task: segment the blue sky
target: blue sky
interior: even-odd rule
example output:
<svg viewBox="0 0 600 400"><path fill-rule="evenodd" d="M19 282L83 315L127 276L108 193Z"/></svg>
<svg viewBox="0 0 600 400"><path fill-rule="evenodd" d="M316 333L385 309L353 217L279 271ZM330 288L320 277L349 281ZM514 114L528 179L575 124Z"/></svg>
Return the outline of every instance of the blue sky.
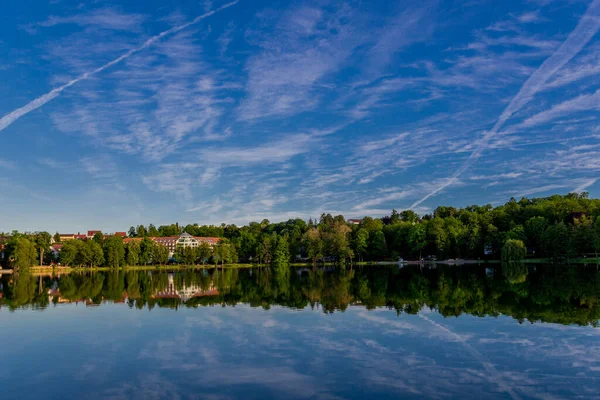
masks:
<svg viewBox="0 0 600 400"><path fill-rule="evenodd" d="M87 229L122 230L140 223L246 223L252 220L317 217L321 212L342 213L347 217L377 216L408 207L425 214L438 205L499 204L510 198L587 190L593 196L600 195L600 128L598 122L600 103L600 1L351 1L208 1L148 2L33 0L3 5L0 34L0 230L82 231Z"/></svg>

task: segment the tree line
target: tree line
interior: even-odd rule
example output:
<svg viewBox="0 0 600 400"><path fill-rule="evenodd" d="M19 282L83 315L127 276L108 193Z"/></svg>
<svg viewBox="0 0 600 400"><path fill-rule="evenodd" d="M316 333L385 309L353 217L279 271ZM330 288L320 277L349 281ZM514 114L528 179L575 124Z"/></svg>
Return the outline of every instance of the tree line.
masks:
<svg viewBox="0 0 600 400"><path fill-rule="evenodd" d="M118 237L104 239L100 233L91 241L75 241L65 242L58 261L66 265L104 265L112 267L131 265L163 264L169 261L167 252L149 238L153 237L176 236L184 232L197 236L222 237L220 245L211 250L203 246L189 250L183 249L175 255L176 261L191 265L208 262L220 263L251 262L274 264L303 261L314 264L324 261L342 262L396 260L400 257L409 260L429 258L507 259L518 260L526 256L558 260L577 257L597 256L600 252L600 199L592 199L584 192L540 198L511 199L506 203L496 207L475 205L459 208L444 206L437 207L432 213L421 216L411 210L395 211L383 218L364 217L359 224L349 224L342 215L322 214L318 220L291 219L284 222L275 223L265 220L240 227L231 224L218 226L172 224L158 227L140 225L129 229L129 236L142 239L139 245L128 243L126 247ZM45 232L22 234L14 232L4 238L3 264L18 267L51 262L50 235Z"/></svg>
<svg viewBox="0 0 600 400"><path fill-rule="evenodd" d="M349 224L342 215L322 214L318 220L291 219L284 222L275 223L265 220L240 227L235 225L207 226L175 224L156 228L151 225L147 228L142 225L130 228L130 235L169 236L187 232L194 236L215 236L223 238L233 245L239 260L245 262L274 263L304 261L315 263L322 261L342 262L396 260L400 257L409 260L429 258L446 259L450 258L519 260L526 256L556 260L587 256L597 256L600 252L600 199L589 199L587 192L538 198L510 199L507 203L495 207L491 205L459 207L439 206L432 213L421 216L411 210L395 211L383 218L364 217L359 224Z"/></svg>
<svg viewBox="0 0 600 400"><path fill-rule="evenodd" d="M187 265L204 264L208 262L221 265L234 263L238 260L235 246L225 240L212 247L207 242L201 242L198 247L178 247L171 258L169 248L146 237L124 243L124 239L119 236L110 236L106 238L100 233L96 234L93 238L81 240L65 240L58 254L50 250L50 235L45 232L30 234L13 233L5 244L3 263L18 270L24 270L34 265L39 259L39 265L51 265L57 263L63 266L80 267L94 267L101 266L115 268L130 266L165 265L170 262L182 263Z"/></svg>

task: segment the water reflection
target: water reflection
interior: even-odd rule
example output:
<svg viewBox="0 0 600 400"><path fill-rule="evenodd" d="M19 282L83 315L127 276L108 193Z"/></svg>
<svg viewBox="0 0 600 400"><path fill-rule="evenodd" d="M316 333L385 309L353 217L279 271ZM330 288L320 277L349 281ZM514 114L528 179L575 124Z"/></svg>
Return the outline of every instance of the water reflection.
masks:
<svg viewBox="0 0 600 400"><path fill-rule="evenodd" d="M295 308L318 308L327 313L346 310L350 306L361 306L369 310L379 307L385 307L395 310L397 314L415 314L424 309L434 309L444 316L457 316L464 314L479 316L509 315L521 322L547 322L597 326L599 318L600 276L596 268L549 266L528 267L520 264L507 264L500 266L476 266L421 268L416 266L404 267L367 267L356 269L323 268L319 269L302 268L292 269L285 265L272 268L191 270L173 272L161 271L127 271L75 273L59 276L36 276L24 274L2 277L0 281L0 307L12 310L31 308L40 310L63 303L82 303L89 307L110 303L123 303L139 309L194 307L219 305L232 306L242 303L267 309L274 305Z"/></svg>

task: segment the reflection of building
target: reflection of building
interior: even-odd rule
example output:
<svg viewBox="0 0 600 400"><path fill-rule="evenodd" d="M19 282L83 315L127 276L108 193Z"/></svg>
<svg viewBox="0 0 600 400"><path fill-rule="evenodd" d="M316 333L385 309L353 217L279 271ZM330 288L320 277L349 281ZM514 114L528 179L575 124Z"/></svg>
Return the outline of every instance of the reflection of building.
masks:
<svg viewBox="0 0 600 400"><path fill-rule="evenodd" d="M179 299L184 302L188 301L191 298L198 297L215 296L219 294L219 290L214 287L213 282L207 289L203 289L196 285L189 285L177 290L174 283L173 274L169 272L168 277L168 286L162 291L158 292L152 296L152 298L159 299Z"/></svg>
<svg viewBox="0 0 600 400"><path fill-rule="evenodd" d="M72 303L77 303L82 302L85 300L83 298L75 299L75 300L64 298L61 294L57 284L54 284L52 288L48 289L47 293L48 295L49 302L52 303L54 302L59 304Z"/></svg>

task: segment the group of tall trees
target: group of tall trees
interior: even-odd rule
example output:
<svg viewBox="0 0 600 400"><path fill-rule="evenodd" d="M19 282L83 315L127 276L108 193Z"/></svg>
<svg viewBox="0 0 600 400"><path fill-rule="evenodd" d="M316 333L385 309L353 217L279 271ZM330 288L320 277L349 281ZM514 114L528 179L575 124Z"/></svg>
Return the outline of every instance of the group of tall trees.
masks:
<svg viewBox="0 0 600 400"><path fill-rule="evenodd" d="M13 232L10 236L0 235L3 239L0 242L0 262L5 265L12 266L15 270L26 269L37 264L42 265L45 259L47 261L53 256L50 250L50 246L52 238L50 234L46 232L38 232L30 234L21 234L17 232Z"/></svg>
<svg viewBox="0 0 600 400"><path fill-rule="evenodd" d="M224 264L238 261L277 264L298 261L312 262L331 261L341 262L407 259L421 259L427 256L434 256L438 258L500 259L503 255L517 261L527 254L532 257L557 259L587 256L597 256L600 252L600 199L591 199L585 192L531 199L511 199L506 204L495 207L489 205L460 208L440 206L431 213L421 216L411 210L395 211L383 218L364 217L359 224L349 224L342 215L322 214L319 220L290 219L284 222L275 223L265 220L240 227L233 225L209 226L172 224L157 227L140 225L129 230L129 237L143 238L140 243L130 242L126 247L118 237L104 240L101 234L92 240L101 247L87 241L66 243L61 252L61 262L71 265L145 265L149 263L165 264L168 260L168 253L149 238L176 235L186 232L194 236L221 237L221 243L213 249L202 246L191 250L183 249L176 253L177 260L187 264L202 263L207 261ZM52 256L48 254L51 237L47 232L29 234L12 233L6 239L3 262L18 267L33 265L36 259L43 260Z"/></svg>
<svg viewBox="0 0 600 400"><path fill-rule="evenodd" d="M518 260L527 255L531 257L558 259L600 255L600 199L589 199L586 192L579 194L555 195L551 197L519 200L511 199L506 204L495 207L490 205L459 208L442 206L435 209L433 213L421 216L410 210L394 211L389 216L381 218L364 217L359 224L350 224L340 215L321 214L319 221L295 219L273 224L266 220L239 228L234 225L222 225L223 236L236 246L241 261L256 260L261 262L309 260L314 263L320 260L353 261L372 261L403 258L413 260L433 256L439 259L457 258L480 259L500 259L504 255L511 260Z"/></svg>
<svg viewBox="0 0 600 400"><path fill-rule="evenodd" d="M349 224L342 215L322 214L318 220L291 219L285 222L273 223L265 220L238 227L234 225L208 226L189 225L184 227L179 225L161 226L157 231L171 234L175 229L197 236L217 236L227 239L234 247L239 259L244 262L250 261L269 264L300 260L315 263L321 260L342 262L361 261L396 260L400 257L413 260L433 256L439 259L458 258L481 259L500 259L504 255L511 260L519 260L527 254L531 257L559 259L596 255L600 253L600 199L590 199L585 192L580 194L555 195L545 198L511 200L505 204L495 207L490 205L459 208L440 206L431 213L421 216L411 210L395 211L383 218L364 217L359 224ZM152 230L141 226L132 230L136 232Z"/></svg>
<svg viewBox="0 0 600 400"><path fill-rule="evenodd" d="M82 267L91 266L105 266L113 268L128 266L165 265L171 260L188 265L210 262L223 264L237 262L237 256L235 252L235 247L225 240L213 247L203 242L199 247L178 247L171 259L169 249L165 246L155 242L148 237L124 243L123 238L116 236L111 236L101 241L95 239L89 240L69 240L64 243L58 257L58 261L63 265Z"/></svg>

